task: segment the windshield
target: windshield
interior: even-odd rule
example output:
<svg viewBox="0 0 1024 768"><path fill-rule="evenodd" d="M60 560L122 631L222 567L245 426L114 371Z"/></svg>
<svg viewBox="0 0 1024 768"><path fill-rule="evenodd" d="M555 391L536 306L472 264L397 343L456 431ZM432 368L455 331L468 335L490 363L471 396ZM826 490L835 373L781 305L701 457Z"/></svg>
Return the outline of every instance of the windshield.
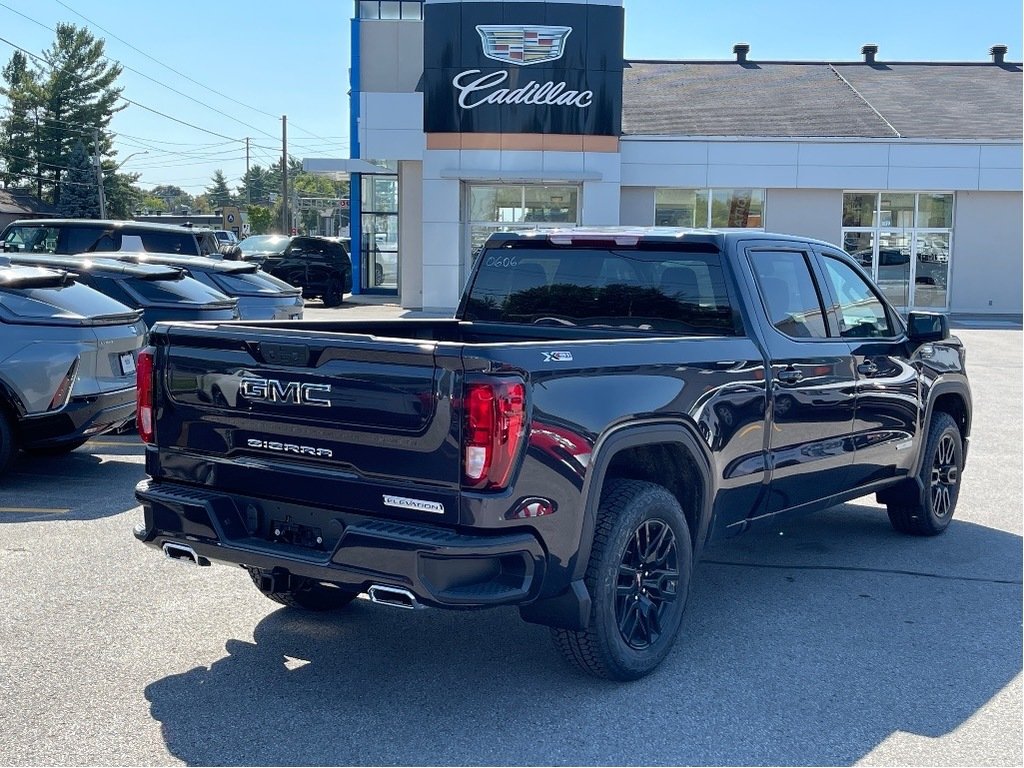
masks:
<svg viewBox="0 0 1024 768"><path fill-rule="evenodd" d="M282 235L264 235L260 236L251 236L243 240L239 245L243 253L272 252L282 252L288 245L290 238Z"/></svg>
<svg viewBox="0 0 1024 768"><path fill-rule="evenodd" d="M485 250L465 305L464 317L468 320L559 326L626 328L642 331L735 336L738 327L725 284L720 255L712 246L698 246L698 251L559 248L505 248Z"/></svg>
<svg viewBox="0 0 1024 768"><path fill-rule="evenodd" d="M153 303L196 304L213 304L231 302L230 298L213 288L209 287L190 277L179 277L179 279L144 279L130 278L124 281L125 287L143 301L143 305Z"/></svg>

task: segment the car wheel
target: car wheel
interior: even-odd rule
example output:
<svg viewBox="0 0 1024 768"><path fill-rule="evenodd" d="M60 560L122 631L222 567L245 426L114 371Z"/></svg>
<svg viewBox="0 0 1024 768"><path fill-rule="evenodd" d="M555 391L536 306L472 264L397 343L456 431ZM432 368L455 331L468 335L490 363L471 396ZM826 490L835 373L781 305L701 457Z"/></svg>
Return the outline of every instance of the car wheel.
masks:
<svg viewBox="0 0 1024 768"><path fill-rule="evenodd" d="M688 593L692 564L692 543L686 521L677 499L662 486L636 480L614 480L609 483L602 495L590 558L584 580L592 600L589 624L583 632L552 628L554 643L568 660L592 675L617 680L635 680L653 671L669 653L680 628Z"/></svg>
<svg viewBox="0 0 1024 768"><path fill-rule="evenodd" d="M332 278L322 299L325 307L335 307L341 305L343 301L343 287L340 279L336 278Z"/></svg>
<svg viewBox="0 0 1024 768"><path fill-rule="evenodd" d="M35 456L46 457L53 457L65 455L75 450L88 442L88 438L83 438L74 441L57 445L38 447L25 447L25 452Z"/></svg>
<svg viewBox="0 0 1024 768"><path fill-rule="evenodd" d="M384 280L384 271L383 266L379 264L375 264L374 275L374 285L379 286L383 284Z"/></svg>
<svg viewBox="0 0 1024 768"><path fill-rule="evenodd" d="M903 499L887 505L888 515L893 528L899 532L916 535L937 535L947 528L953 516L958 498L963 461L962 437L954 419L946 412L935 412L932 417L923 461L918 476L925 491L912 504Z"/></svg>
<svg viewBox="0 0 1024 768"><path fill-rule="evenodd" d="M286 580L272 577L270 573L262 569L246 566L253 583L264 596L276 602L289 607L310 611L325 611L337 609L349 604L358 594L305 578L291 575Z"/></svg>
<svg viewBox="0 0 1024 768"><path fill-rule="evenodd" d="M13 431L10 418L1 406L0 409L0 476L9 468L16 452L16 448Z"/></svg>

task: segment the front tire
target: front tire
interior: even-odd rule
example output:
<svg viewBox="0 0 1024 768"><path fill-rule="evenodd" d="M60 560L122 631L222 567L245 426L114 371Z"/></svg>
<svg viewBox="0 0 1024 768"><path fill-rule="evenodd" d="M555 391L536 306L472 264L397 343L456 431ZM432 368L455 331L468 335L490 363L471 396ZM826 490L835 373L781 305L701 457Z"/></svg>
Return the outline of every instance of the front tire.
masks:
<svg viewBox="0 0 1024 768"><path fill-rule="evenodd" d="M265 597L286 606L303 610L317 612L333 610L346 606L357 597L356 593L325 585L309 579L292 575L288 577L285 585L280 584L280 579L268 579L268 574L262 569L246 566L253 583ZM268 584L274 585L268 588Z"/></svg>
<svg viewBox="0 0 1024 768"><path fill-rule="evenodd" d="M615 680L635 680L652 672L668 654L679 631L688 594L693 558L692 544L688 526L677 499L663 487L649 482L630 480L612 480L602 494L591 554L584 580L592 599L589 625L583 632L552 628L553 641L567 659L589 674Z"/></svg>
<svg viewBox="0 0 1024 768"><path fill-rule="evenodd" d="M963 452L962 437L954 419L946 412L935 412L930 423L924 458L918 475L925 492L916 500L910 503L902 499L887 505L888 516L893 527L896 531L913 535L930 536L942 533L948 526L954 514L960 488L960 479L963 466Z"/></svg>
<svg viewBox="0 0 1024 768"><path fill-rule="evenodd" d="M14 435L9 416L1 406L0 408L0 475L4 474L12 462L16 451L16 446L14 440Z"/></svg>

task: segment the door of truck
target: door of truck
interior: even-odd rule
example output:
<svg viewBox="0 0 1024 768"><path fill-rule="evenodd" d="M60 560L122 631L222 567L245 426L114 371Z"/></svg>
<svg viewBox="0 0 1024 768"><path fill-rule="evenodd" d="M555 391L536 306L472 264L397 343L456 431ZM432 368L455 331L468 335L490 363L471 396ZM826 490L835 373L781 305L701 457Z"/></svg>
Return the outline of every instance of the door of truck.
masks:
<svg viewBox="0 0 1024 768"><path fill-rule="evenodd" d="M910 351L903 329L892 308L887 306L878 293L852 265L851 261L834 251L819 249L819 261L827 295L834 310L838 333L849 345L858 376L856 410L854 427L855 461L851 469L850 486L862 485L909 472L917 452L913 444L920 439L921 397L919 372L909 363Z"/></svg>
<svg viewBox="0 0 1024 768"><path fill-rule="evenodd" d="M820 290L811 248L794 242L750 241L743 245L755 304L753 314L761 328L771 360L770 392L771 412L768 444L770 484L769 502L762 514L773 514L824 499L847 488L854 453L853 432L857 377L853 356L847 341L832 335Z"/></svg>

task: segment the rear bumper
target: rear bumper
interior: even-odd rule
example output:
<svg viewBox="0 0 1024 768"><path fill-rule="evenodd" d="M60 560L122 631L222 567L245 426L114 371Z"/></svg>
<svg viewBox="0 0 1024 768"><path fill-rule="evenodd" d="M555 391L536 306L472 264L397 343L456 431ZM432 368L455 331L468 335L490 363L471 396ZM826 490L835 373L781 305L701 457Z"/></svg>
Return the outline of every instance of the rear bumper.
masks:
<svg viewBox="0 0 1024 768"><path fill-rule="evenodd" d="M55 413L26 417L19 423L19 433L22 445L29 448L43 448L72 442L104 433L120 426L134 417L136 406L136 390L132 388L82 397L73 397L61 411Z"/></svg>
<svg viewBox="0 0 1024 768"><path fill-rule="evenodd" d="M395 521L237 496L171 483L158 483L147 480L136 486L136 497L143 504L144 520L134 531L137 539L160 550L166 542L180 542L211 562L251 566L267 570L281 569L295 575L337 584L360 593L375 585L404 588L412 592L421 603L438 607L476 607L530 603L538 594L544 577L545 550L535 535L523 531L486 535L462 533L445 527Z"/></svg>

